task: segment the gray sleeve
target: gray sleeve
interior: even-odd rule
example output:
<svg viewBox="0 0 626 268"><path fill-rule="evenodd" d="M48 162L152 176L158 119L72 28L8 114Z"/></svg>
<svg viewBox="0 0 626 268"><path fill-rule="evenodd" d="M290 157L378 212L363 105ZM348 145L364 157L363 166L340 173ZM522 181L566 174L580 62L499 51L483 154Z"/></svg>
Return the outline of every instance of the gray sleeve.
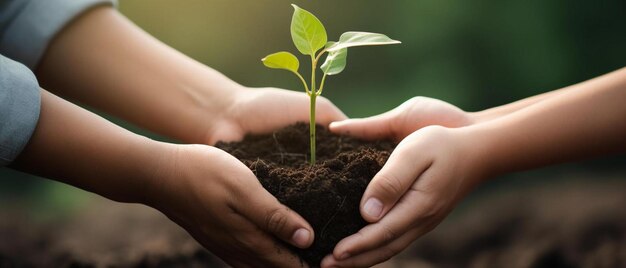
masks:
<svg viewBox="0 0 626 268"><path fill-rule="evenodd" d="M33 73L25 66L0 55L0 166L4 166L13 161L22 150L28 142L37 124L40 110L40 91L38 83Z"/></svg>
<svg viewBox="0 0 626 268"><path fill-rule="evenodd" d="M38 122L41 102L40 90L36 78L30 69L34 69L39 62L52 38L66 25L83 12L94 6L106 4L115 6L115 0L0 0L0 166L4 166L12 162L27 144Z"/></svg>
<svg viewBox="0 0 626 268"><path fill-rule="evenodd" d="M116 5L116 0L2 0L0 4L0 54L22 63L31 69L35 68L39 62L52 38L68 23L77 16L83 12L97 5Z"/></svg>

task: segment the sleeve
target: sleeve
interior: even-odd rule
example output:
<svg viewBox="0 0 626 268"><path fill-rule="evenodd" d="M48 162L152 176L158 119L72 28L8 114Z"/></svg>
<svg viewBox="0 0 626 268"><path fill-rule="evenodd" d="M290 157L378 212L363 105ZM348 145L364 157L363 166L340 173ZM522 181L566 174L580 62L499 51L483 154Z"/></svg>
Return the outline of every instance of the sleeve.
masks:
<svg viewBox="0 0 626 268"><path fill-rule="evenodd" d="M0 167L8 164L12 162L22 150L28 142L37 124L40 110L40 89L37 81L33 73L25 66L0 55Z"/></svg>
<svg viewBox="0 0 626 268"><path fill-rule="evenodd" d="M41 102L40 89L36 78L30 69L35 69L53 37L66 25L83 12L97 5L116 5L116 0L0 0L0 166L4 166L12 162L21 152L28 142L38 122Z"/></svg>
<svg viewBox="0 0 626 268"><path fill-rule="evenodd" d="M83 12L97 5L116 5L116 0L3 0L0 4L0 54L19 62L34 70L39 62L52 38L67 24Z"/></svg>

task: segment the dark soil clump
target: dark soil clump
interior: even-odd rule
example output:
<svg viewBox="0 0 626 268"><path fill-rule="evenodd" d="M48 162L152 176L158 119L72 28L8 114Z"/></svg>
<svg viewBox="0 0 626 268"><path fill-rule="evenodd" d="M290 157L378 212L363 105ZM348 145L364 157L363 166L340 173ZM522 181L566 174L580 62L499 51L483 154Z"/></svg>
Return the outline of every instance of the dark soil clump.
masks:
<svg viewBox="0 0 626 268"><path fill-rule="evenodd" d="M215 146L230 153L239 159L253 171L263 186L281 202L301 215L311 224L315 232L315 239L313 245L304 251L290 246L305 262L317 267L323 257L331 253L336 243L345 237L355 233L366 224L359 212L360 200L369 182L382 167L396 144L390 141L379 141L371 142L359 140L353 137L336 135L318 125L316 129L317 135L317 163L313 166L309 166L309 124L299 123L265 135L248 135L242 142L219 143Z"/></svg>

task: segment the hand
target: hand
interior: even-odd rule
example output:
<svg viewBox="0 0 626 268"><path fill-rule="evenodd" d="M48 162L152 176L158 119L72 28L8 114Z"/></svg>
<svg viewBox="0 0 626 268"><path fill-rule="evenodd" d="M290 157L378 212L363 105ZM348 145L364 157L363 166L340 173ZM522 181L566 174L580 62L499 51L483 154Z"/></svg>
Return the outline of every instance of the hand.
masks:
<svg viewBox="0 0 626 268"><path fill-rule="evenodd" d="M236 92L230 105L218 119L214 120L207 134L208 144L213 144L220 140L224 141L241 140L246 133L266 133L300 121L309 122L309 98L305 93L273 88L261 88L255 89L245 88ZM316 122L323 125L327 125L331 122L348 118L327 99L319 96L316 103Z"/></svg>
<svg viewBox="0 0 626 268"><path fill-rule="evenodd" d="M464 129L451 129L438 126L431 126L421 129L406 137L396 148L383 168L370 183L361 201L361 213L365 220L371 223L355 234L340 241L335 248L332 255L327 256L322 262L322 267L367 267L387 260L407 247L411 242L433 229L452 209L459 199L465 195L482 176L479 171L477 162L481 159L473 156L472 141L464 137Z"/></svg>
<svg viewBox="0 0 626 268"><path fill-rule="evenodd" d="M439 100L426 97L413 97L394 109L379 115L363 119L350 119L338 122L333 122L330 126L330 130L337 133L349 134L361 138L373 140L373 139L394 138L399 141L416 130L431 125L438 125L452 128L465 126L473 124L475 121L473 114L464 111L455 106Z"/></svg>
<svg viewBox="0 0 626 268"><path fill-rule="evenodd" d="M86 12L66 27L53 39L37 69L37 78L44 87L65 98L75 100L161 135L189 144L213 144L220 140L238 140L248 133L269 132L297 121L308 121L309 103L307 94L269 88L251 89L240 85L215 70L192 59L153 38L110 7L100 7ZM344 115L326 99L320 97L317 105L319 122L323 124L345 119Z"/></svg>
<svg viewBox="0 0 626 268"><path fill-rule="evenodd" d="M301 267L301 261L282 245L275 241L275 237L300 248L307 248L313 241L313 229L302 217L281 204L263 188L254 175L246 166L230 155L213 147L201 145L165 145L170 147L172 157L165 157L161 168L157 172L157 186L145 190L149 192L146 203L158 209L189 232L201 244L229 264L236 267Z"/></svg>
<svg viewBox="0 0 626 268"><path fill-rule="evenodd" d="M321 266L368 266L386 260L408 246L413 240L432 229L448 212L461 194L453 195L460 188L447 186L458 184L457 177L446 177L450 179L433 182L433 173L438 177L455 171L449 168L444 174L438 174L433 165L423 166L437 154L436 150L418 147L434 146L443 154L447 150L457 149L450 144L446 144L443 138L437 138L436 132L451 132L449 129L431 126L438 125L453 128L467 126L476 123L475 116L443 101L424 97L414 97L391 111L373 117L361 119L351 119L331 123L330 130L339 133L348 134L366 139L394 138L399 141L412 134L399 144L382 170L377 174L368 187L361 201L361 213L365 220L372 223L354 235L344 239L337 245L332 255L324 259ZM420 159L422 166L414 164L415 159ZM427 158L425 152L433 153L431 158ZM439 202L438 197L445 198L447 202ZM421 205L416 211L413 204ZM366 202L372 197L377 201ZM366 212L366 208L375 211ZM430 187L434 184L440 188ZM401 238L395 234L403 234Z"/></svg>

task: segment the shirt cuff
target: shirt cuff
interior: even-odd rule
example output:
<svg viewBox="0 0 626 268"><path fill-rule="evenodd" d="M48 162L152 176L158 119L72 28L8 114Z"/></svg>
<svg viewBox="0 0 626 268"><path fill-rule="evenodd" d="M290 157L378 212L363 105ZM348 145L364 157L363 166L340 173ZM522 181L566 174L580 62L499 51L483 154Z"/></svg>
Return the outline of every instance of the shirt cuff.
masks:
<svg viewBox="0 0 626 268"><path fill-rule="evenodd" d="M0 166L4 166L10 163L19 155L30 139L38 122L41 98L39 85L33 73L25 66L0 55Z"/></svg>
<svg viewBox="0 0 626 268"><path fill-rule="evenodd" d="M51 40L63 27L83 12L98 5L116 5L116 0L30 0L11 23L6 30L0 41L0 52L4 55L17 61L22 63L33 70L37 65L41 59Z"/></svg>

